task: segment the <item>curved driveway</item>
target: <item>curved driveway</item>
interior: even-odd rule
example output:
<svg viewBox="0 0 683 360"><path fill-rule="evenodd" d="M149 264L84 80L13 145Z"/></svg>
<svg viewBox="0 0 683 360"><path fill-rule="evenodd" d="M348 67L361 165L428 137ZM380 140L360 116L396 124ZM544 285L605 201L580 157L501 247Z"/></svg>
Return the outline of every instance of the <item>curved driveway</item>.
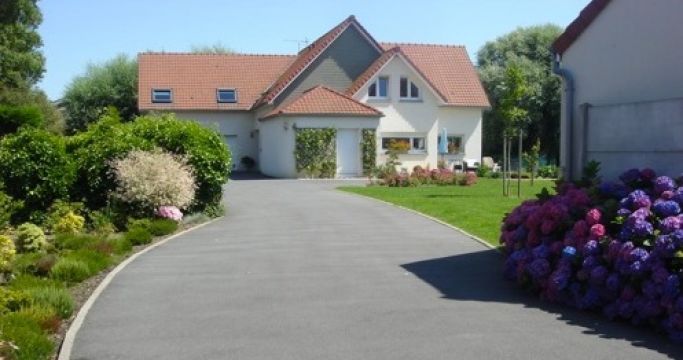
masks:
<svg viewBox="0 0 683 360"><path fill-rule="evenodd" d="M318 359L633 359L682 358L683 353L658 335L623 324L607 322L594 315L544 305L500 279L499 255L456 231L400 209L333 189L341 182L242 180L229 183L226 195L228 212L225 218L173 240L139 257L120 273L96 301L76 337L71 359L288 359L295 360Z"/></svg>

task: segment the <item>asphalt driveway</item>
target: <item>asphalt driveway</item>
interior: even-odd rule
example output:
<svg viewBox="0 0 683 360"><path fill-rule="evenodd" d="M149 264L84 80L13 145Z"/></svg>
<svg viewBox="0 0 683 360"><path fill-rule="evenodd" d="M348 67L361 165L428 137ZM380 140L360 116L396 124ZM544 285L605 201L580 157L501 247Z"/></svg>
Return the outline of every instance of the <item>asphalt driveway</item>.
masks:
<svg viewBox="0 0 683 360"><path fill-rule="evenodd" d="M662 336L623 324L609 322L593 315L542 304L501 279L499 254L451 229L401 209L334 190L340 183L325 181L241 180L229 183L226 195L228 212L225 218L175 239L143 255L126 267L95 302L76 338L71 359L317 359L638 359L683 358L681 348L667 342Z"/></svg>

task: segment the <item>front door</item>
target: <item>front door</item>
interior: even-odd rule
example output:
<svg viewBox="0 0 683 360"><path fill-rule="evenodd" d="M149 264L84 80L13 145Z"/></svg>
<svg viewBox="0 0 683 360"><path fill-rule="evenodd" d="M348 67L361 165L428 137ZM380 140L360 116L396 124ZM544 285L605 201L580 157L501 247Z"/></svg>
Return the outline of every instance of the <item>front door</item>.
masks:
<svg viewBox="0 0 683 360"><path fill-rule="evenodd" d="M360 172L360 143L358 139L358 129L337 129L337 175L342 177L349 176L358 176Z"/></svg>

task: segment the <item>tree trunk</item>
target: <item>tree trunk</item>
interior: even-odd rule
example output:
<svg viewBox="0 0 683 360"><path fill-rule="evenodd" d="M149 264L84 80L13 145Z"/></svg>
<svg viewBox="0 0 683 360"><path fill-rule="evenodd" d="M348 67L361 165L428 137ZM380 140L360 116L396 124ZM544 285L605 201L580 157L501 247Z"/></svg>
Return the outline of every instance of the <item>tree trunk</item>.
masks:
<svg viewBox="0 0 683 360"><path fill-rule="evenodd" d="M523 133L521 129L519 131L519 136L518 157L518 184L517 195L519 199L521 196L521 185L522 163Z"/></svg>
<svg viewBox="0 0 683 360"><path fill-rule="evenodd" d="M505 135L503 135L503 149L502 168L502 172L503 196L507 196L507 184L506 186L507 178L506 180L507 174L506 170L507 168L507 139Z"/></svg>

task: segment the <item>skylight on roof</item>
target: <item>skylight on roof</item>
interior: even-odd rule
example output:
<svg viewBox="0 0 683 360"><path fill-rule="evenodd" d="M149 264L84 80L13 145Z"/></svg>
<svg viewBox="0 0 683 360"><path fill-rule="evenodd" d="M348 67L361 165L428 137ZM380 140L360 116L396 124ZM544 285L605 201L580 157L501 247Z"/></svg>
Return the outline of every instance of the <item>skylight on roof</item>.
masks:
<svg viewBox="0 0 683 360"><path fill-rule="evenodd" d="M217 102L222 103L236 103L237 101L237 96L236 89L217 89Z"/></svg>

